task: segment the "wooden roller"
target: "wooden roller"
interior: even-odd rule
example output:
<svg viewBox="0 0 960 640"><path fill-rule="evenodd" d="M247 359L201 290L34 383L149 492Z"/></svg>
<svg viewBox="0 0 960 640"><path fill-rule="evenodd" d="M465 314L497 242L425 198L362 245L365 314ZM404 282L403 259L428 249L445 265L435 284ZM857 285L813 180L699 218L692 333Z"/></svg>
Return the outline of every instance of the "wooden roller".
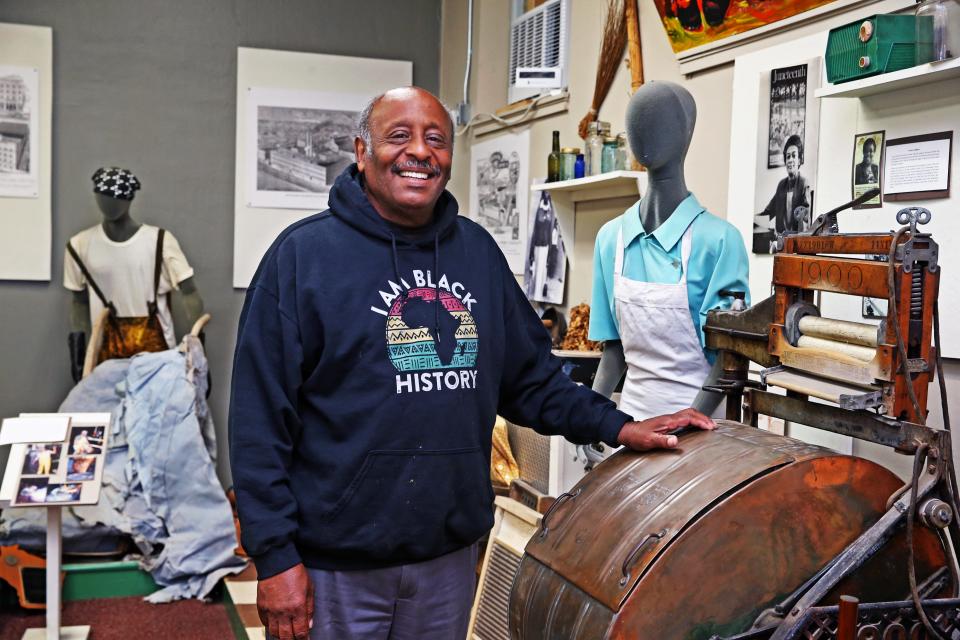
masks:
<svg viewBox="0 0 960 640"><path fill-rule="evenodd" d="M876 348L880 342L879 335L880 331L876 325L825 318L811 315L807 315L801 318L798 325L801 334L807 336L867 347Z"/></svg>
<svg viewBox="0 0 960 640"><path fill-rule="evenodd" d="M834 353L852 357L865 362L870 362L876 357L876 349L849 343L815 337L808 335L800 335L797 346L803 348L811 348L818 349L825 352Z"/></svg>

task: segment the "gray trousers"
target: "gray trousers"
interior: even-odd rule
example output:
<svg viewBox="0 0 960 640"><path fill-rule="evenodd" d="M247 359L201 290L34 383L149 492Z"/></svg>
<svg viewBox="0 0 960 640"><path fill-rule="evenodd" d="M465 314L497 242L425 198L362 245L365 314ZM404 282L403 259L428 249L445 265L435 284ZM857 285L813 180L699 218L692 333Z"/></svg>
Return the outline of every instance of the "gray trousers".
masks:
<svg viewBox="0 0 960 640"><path fill-rule="evenodd" d="M465 640L473 600L476 580L477 544L470 547L428 561L382 569L359 571L342 571L308 570L315 592L314 623L310 640Z"/></svg>

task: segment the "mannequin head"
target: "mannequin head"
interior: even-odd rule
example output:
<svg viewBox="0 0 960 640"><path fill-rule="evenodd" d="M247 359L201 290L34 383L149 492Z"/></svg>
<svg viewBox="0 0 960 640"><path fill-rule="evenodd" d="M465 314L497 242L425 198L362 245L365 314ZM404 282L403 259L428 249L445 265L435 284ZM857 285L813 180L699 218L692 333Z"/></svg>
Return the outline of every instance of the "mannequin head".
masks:
<svg viewBox="0 0 960 640"><path fill-rule="evenodd" d="M626 122L628 140L632 151L638 162L651 171L673 167L678 168L682 175L682 165L691 140L696 120L696 106L692 95L684 88L674 83L657 81L642 85L632 97L627 107Z"/></svg>
<svg viewBox="0 0 960 640"><path fill-rule="evenodd" d="M104 167L97 170L92 177L94 193L99 207L104 216L106 221L116 221L129 212L130 204L134 197L135 193L141 186L139 181L133 173L126 169L115 167Z"/></svg>
<svg viewBox="0 0 960 640"><path fill-rule="evenodd" d="M102 193L95 193L95 197L97 205L101 212L105 221L110 222L114 222L129 214L132 200L119 199Z"/></svg>

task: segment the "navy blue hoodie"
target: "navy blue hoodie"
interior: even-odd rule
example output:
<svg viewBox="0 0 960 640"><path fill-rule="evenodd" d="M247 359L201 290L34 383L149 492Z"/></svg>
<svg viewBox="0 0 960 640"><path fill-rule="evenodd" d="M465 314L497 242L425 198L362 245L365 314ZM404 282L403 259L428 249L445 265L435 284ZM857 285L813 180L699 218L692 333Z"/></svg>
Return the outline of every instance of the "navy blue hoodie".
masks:
<svg viewBox="0 0 960 640"><path fill-rule="evenodd" d="M498 412L511 421L582 443L600 441L613 445L627 417L612 402L568 380L550 349L550 337L523 294L494 240L482 227L459 215L457 202L447 191L440 196L431 225L412 234L399 233L378 215L367 198L355 164L340 175L330 193L330 209L287 227L266 253L248 291L240 320L234 364L230 413L230 455L245 548L263 579L301 562L317 570L374 568L430 559L474 543L488 531L493 521L493 496L489 472L492 428Z"/></svg>

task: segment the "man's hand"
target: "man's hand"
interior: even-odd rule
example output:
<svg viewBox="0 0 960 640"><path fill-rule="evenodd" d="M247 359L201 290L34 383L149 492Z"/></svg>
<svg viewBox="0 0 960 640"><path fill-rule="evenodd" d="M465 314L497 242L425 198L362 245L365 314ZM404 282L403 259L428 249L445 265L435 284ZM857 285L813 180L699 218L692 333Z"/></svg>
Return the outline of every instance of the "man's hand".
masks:
<svg viewBox="0 0 960 640"><path fill-rule="evenodd" d="M259 616L270 636L279 640L307 640L313 624L314 602L314 587L303 564L298 564L281 573L259 581L257 593L257 604Z"/></svg>
<svg viewBox="0 0 960 640"><path fill-rule="evenodd" d="M712 419L691 408L669 415L660 416L637 422L627 422L621 430L618 436L618 443L634 450L643 451L660 448L667 449L677 448L678 443L677 435L667 435L671 432L684 427L692 427L711 431L716 426Z"/></svg>

